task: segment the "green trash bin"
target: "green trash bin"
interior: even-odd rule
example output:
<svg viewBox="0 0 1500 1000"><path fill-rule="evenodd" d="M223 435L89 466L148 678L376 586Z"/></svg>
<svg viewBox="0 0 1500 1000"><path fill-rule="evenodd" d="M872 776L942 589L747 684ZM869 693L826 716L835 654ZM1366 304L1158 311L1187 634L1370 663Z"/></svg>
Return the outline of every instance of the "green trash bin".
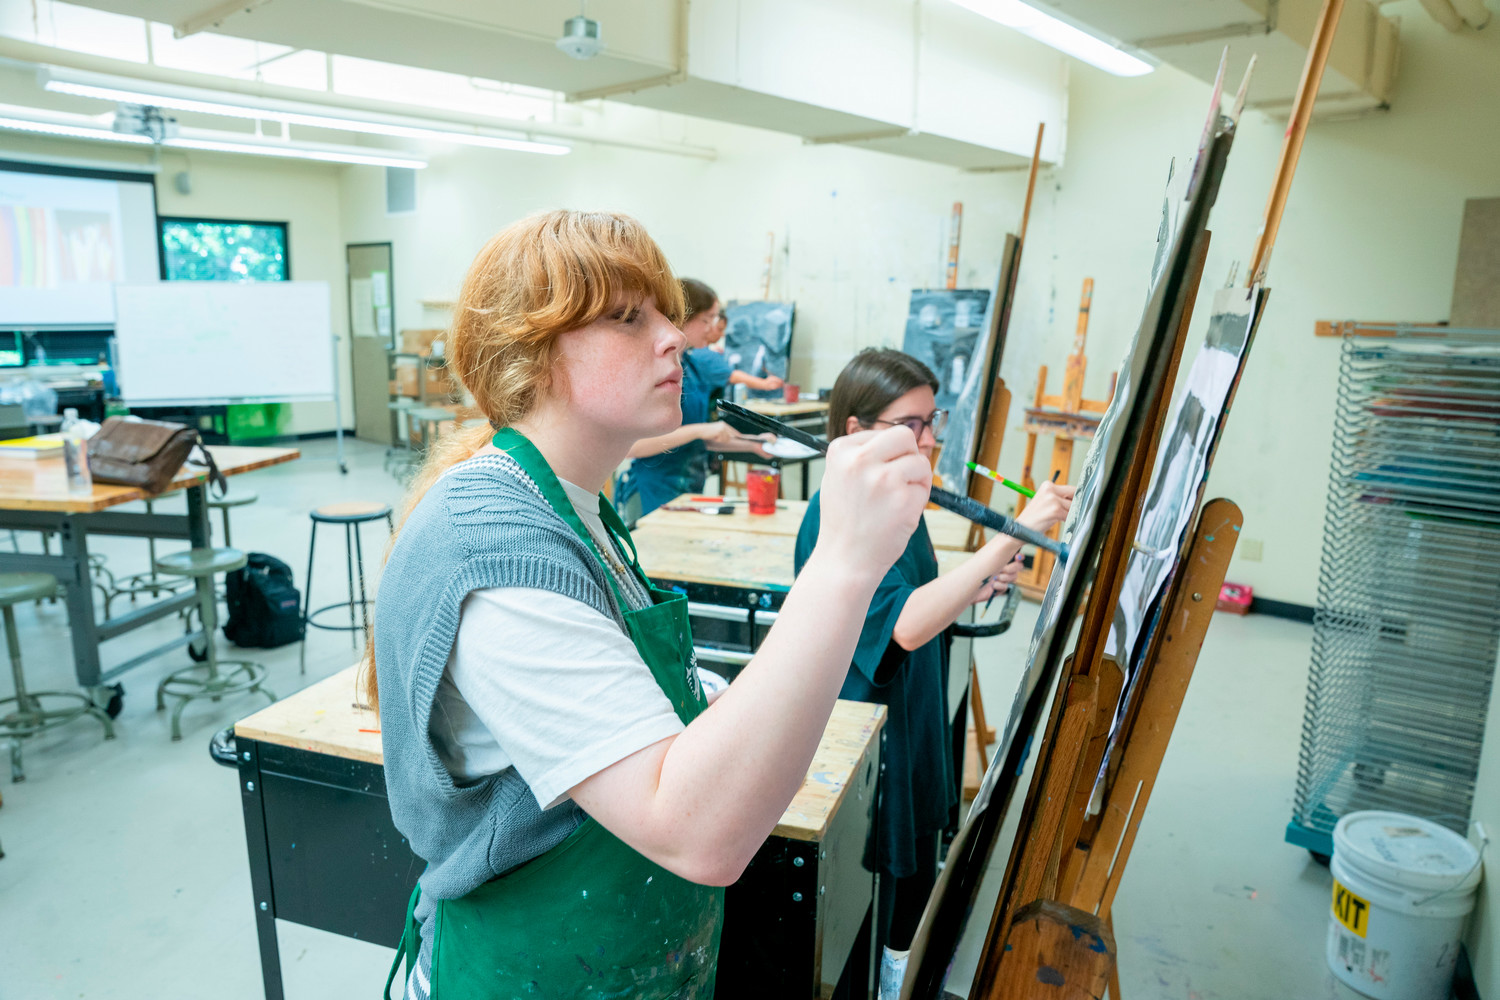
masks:
<svg viewBox="0 0 1500 1000"><path fill-rule="evenodd" d="M281 403L260 404L231 404L226 409L227 436L231 442L236 442L284 436L290 417L290 405Z"/></svg>

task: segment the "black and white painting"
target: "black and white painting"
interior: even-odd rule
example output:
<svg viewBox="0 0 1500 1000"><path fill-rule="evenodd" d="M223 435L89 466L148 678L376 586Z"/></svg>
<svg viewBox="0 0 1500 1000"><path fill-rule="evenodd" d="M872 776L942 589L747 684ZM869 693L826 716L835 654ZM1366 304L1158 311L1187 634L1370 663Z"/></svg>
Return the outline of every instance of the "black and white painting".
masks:
<svg viewBox="0 0 1500 1000"><path fill-rule="evenodd" d="M1164 594L1197 511L1229 400L1243 370L1243 365L1266 294L1258 287L1221 289L1215 296L1207 334L1168 416L1156 458L1105 651L1125 671L1126 687L1112 728L1110 753L1101 766L1100 779L1110 766L1116 729L1134 701L1136 679Z"/></svg>
<svg viewBox="0 0 1500 1000"><path fill-rule="evenodd" d="M734 368L758 377L774 375L786 380L788 376L795 308L793 303L766 301L730 301L725 308L727 322L724 343L725 357ZM782 398L782 390L750 390L750 398Z"/></svg>
<svg viewBox="0 0 1500 1000"><path fill-rule="evenodd" d="M980 336L991 294L987 289L971 290L913 290L901 350L929 365L941 385L937 395L937 407L951 412L955 410L979 348Z"/></svg>

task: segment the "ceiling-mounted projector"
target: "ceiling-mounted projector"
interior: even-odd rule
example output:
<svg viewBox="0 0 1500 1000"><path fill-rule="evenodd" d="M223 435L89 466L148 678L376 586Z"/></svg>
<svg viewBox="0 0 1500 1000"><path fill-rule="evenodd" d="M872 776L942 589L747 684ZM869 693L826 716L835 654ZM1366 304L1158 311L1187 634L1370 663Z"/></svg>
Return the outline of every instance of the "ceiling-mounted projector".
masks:
<svg viewBox="0 0 1500 1000"><path fill-rule="evenodd" d="M581 14L565 21L563 36L556 41L557 48L573 58L582 60L592 58L603 50L599 22Z"/></svg>

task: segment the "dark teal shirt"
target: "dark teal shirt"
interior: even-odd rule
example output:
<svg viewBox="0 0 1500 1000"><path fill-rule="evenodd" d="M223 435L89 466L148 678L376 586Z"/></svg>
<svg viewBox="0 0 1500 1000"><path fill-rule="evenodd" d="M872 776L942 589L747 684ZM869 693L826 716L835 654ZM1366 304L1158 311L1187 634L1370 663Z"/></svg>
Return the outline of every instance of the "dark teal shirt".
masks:
<svg viewBox="0 0 1500 1000"><path fill-rule="evenodd" d="M875 863L881 872L902 878L916 873L915 841L917 836L945 828L957 798L947 706L947 686L950 638L946 630L916 650L907 652L892 639L893 629L912 591L938 577L937 559L923 518L901 556L880 582L874 595L840 697L886 705L888 712L883 741ZM795 568L799 573L816 544L820 521L820 494L813 495L795 542Z"/></svg>

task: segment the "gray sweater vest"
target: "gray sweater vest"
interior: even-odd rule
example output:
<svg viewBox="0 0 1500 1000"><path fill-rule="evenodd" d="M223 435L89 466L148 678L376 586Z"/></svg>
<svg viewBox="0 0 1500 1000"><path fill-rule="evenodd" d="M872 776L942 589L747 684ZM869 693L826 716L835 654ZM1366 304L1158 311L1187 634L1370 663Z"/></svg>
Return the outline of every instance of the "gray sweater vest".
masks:
<svg viewBox="0 0 1500 1000"><path fill-rule="evenodd" d="M512 769L463 785L456 784L431 743L429 726L436 693L457 634L462 602L471 591L497 587L526 587L553 591L579 600L624 625L599 561L553 509L530 479L509 456L487 456L465 462L434 485L408 518L389 557L376 602L374 634L387 791L394 822L428 866L420 878L426 913L437 899L455 899L560 844L583 820L583 812L571 801L542 812L525 781Z"/></svg>

